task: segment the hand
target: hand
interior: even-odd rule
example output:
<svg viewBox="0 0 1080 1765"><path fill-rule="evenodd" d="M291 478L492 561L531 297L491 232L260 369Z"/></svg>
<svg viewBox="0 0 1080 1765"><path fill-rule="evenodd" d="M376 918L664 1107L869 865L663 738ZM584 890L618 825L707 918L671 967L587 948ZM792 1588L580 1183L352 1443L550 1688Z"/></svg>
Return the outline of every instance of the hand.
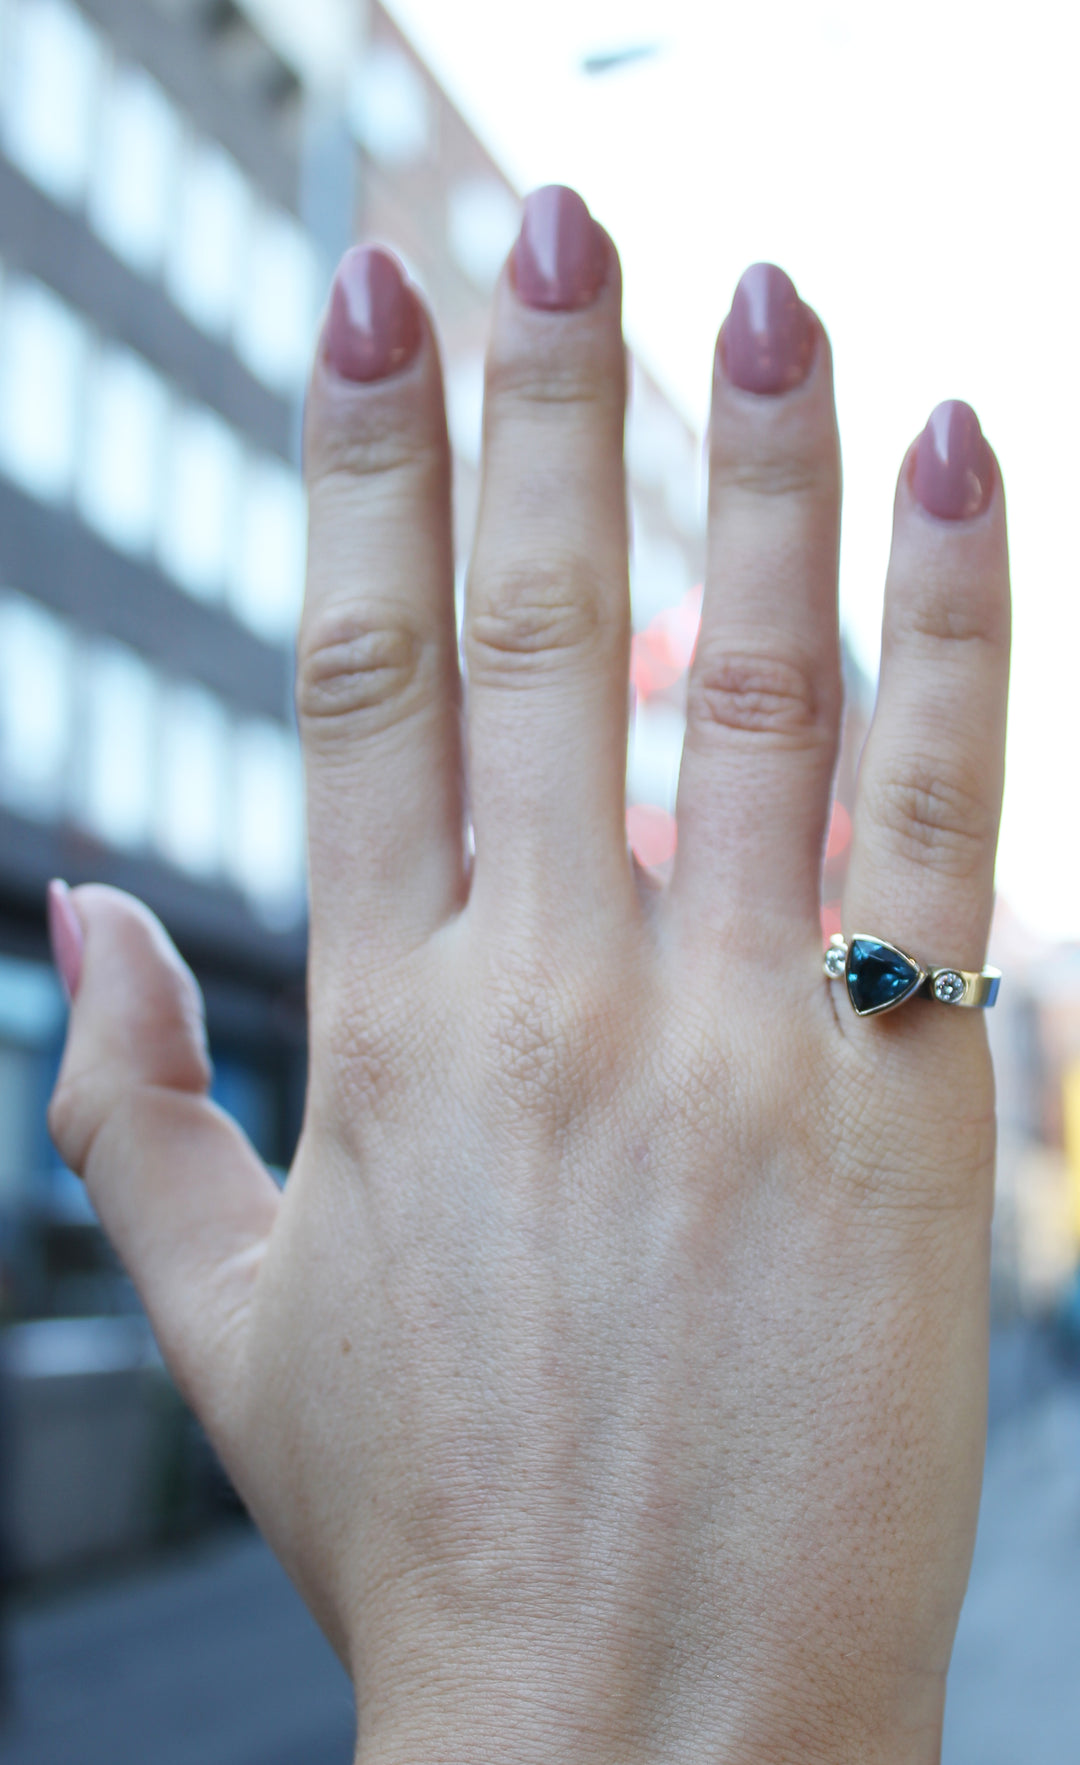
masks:
<svg viewBox="0 0 1080 1765"><path fill-rule="evenodd" d="M521 241L497 291L488 363L483 497L466 601L464 723L454 619L448 450L436 345L421 301L384 254L351 253L333 293L308 404L311 564L299 646L298 701L307 772L311 872L310 1089L301 1145L282 1197L237 1131L209 1101L198 992L155 920L134 901L94 886L55 901L56 930L77 996L50 1125L139 1286L169 1365L210 1431L239 1489L355 1677L361 1761L936 1761L949 1654L972 1549L982 1453L994 1133L992 1081L982 1014L919 1002L862 1020L822 975L818 877L841 705L836 596L840 477L827 337L780 272L748 271L720 340L712 405L708 575L679 794L677 869L666 890L633 871L623 831L629 612L623 462L624 368L618 259L577 198L547 191L529 199ZM985 956L1001 785L1008 632L1006 540L1001 478L970 411L942 406L899 473L879 701L863 762L844 927L879 932L920 957L977 969Z"/></svg>

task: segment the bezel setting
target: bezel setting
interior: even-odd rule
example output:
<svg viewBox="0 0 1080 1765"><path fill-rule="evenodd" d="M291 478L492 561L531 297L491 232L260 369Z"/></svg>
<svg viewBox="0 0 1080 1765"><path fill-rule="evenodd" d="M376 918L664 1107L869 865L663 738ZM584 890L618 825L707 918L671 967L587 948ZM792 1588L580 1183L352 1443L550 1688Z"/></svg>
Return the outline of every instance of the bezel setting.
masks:
<svg viewBox="0 0 1080 1765"><path fill-rule="evenodd" d="M857 1016L866 1017L885 1014L898 1008L919 992L927 978L927 970L907 952L889 941L873 935L855 932L848 943L844 972L849 998ZM909 972L908 984L900 992L878 1004L860 1005L857 1001L852 969L853 957L858 946L872 946L886 953Z"/></svg>
<svg viewBox="0 0 1080 1765"><path fill-rule="evenodd" d="M929 980L930 990L936 1002L946 1005L954 1005L960 1003L965 995L967 984L962 973L954 969L945 968L932 971Z"/></svg>
<svg viewBox="0 0 1080 1765"><path fill-rule="evenodd" d="M823 963L825 973L829 979L838 979L843 978L845 972L847 957L846 945L835 937L824 954Z"/></svg>

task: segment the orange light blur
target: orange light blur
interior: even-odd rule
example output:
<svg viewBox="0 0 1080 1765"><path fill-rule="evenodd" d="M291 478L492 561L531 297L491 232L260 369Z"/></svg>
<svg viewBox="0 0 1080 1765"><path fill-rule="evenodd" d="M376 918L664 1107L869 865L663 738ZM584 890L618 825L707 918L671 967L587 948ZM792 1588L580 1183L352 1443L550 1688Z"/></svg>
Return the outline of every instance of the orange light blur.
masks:
<svg viewBox="0 0 1080 1765"><path fill-rule="evenodd" d="M628 841L635 857L647 868L656 869L670 862L674 857L677 845L677 830L674 816L656 805L636 804L628 807L626 814L626 825Z"/></svg>
<svg viewBox="0 0 1080 1765"><path fill-rule="evenodd" d="M852 830L851 816L846 808L839 800L835 800L832 807L826 852L826 860L831 861L839 857L850 845Z"/></svg>
<svg viewBox="0 0 1080 1765"><path fill-rule="evenodd" d="M643 699L668 690L689 668L699 632L703 589L698 585L686 593L678 604L657 614L642 631L633 636L631 654L631 682L637 694Z"/></svg>
<svg viewBox="0 0 1080 1765"><path fill-rule="evenodd" d="M827 945L833 935L842 932L841 909L841 904L839 900L825 902L821 910L821 923L823 938L823 944Z"/></svg>

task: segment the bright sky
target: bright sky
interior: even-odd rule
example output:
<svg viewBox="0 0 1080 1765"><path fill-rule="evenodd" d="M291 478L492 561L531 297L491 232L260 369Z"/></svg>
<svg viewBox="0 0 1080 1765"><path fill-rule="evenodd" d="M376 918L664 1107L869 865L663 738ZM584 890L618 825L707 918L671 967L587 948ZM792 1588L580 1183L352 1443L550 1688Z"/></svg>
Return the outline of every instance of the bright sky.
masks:
<svg viewBox="0 0 1080 1765"><path fill-rule="evenodd" d="M392 0L389 7L505 169L523 189L553 180L576 185L618 242L625 267L627 336L687 414L703 424L713 340L742 267L762 257L784 265L833 337L846 488L841 592L846 627L859 659L875 672L894 479L905 448L939 399L961 396L974 405L1003 465L1008 495L1016 601L1016 649L1000 889L1015 910L1040 934L1080 938L1080 574L1073 528L1080 505L1080 448L1074 414L1080 404L1080 109L1076 10L1057 1L907 0L903 6L863 0L745 0L741 7L690 0ZM645 42L663 45L659 57L597 79L581 75L581 56Z"/></svg>

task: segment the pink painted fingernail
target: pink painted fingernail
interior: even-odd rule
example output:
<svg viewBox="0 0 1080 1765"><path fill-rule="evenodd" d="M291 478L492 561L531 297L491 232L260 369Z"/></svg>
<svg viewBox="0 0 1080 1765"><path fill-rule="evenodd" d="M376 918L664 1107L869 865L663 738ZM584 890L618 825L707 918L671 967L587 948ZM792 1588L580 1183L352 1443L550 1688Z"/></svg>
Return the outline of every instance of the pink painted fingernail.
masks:
<svg viewBox="0 0 1080 1765"><path fill-rule="evenodd" d="M810 317L789 277L779 267L764 262L751 265L741 276L722 333L723 362L729 379L740 389L757 393L774 394L792 389L806 378L813 352L814 336Z"/></svg>
<svg viewBox="0 0 1080 1765"><path fill-rule="evenodd" d="M52 955L69 1003L74 999L81 977L84 941L82 927L74 907L68 885L63 880L55 879L49 883L47 893L47 918Z"/></svg>
<svg viewBox="0 0 1080 1765"><path fill-rule="evenodd" d="M417 302L397 259L378 247L362 246L351 249L343 258L334 281L324 335L324 351L327 362L340 376L355 383L384 379L410 362L419 347L421 328Z"/></svg>
<svg viewBox="0 0 1080 1765"><path fill-rule="evenodd" d="M985 510L989 501L993 483L992 455L974 410L963 401L951 400L939 404L934 410L916 444L911 483L915 496L926 510L937 517L951 520L969 518Z"/></svg>
<svg viewBox="0 0 1080 1765"><path fill-rule="evenodd" d="M526 197L520 233L512 255L512 280L522 302L539 309L566 311L587 307L598 294L607 273L607 251L605 237L577 192L563 186L547 186Z"/></svg>

